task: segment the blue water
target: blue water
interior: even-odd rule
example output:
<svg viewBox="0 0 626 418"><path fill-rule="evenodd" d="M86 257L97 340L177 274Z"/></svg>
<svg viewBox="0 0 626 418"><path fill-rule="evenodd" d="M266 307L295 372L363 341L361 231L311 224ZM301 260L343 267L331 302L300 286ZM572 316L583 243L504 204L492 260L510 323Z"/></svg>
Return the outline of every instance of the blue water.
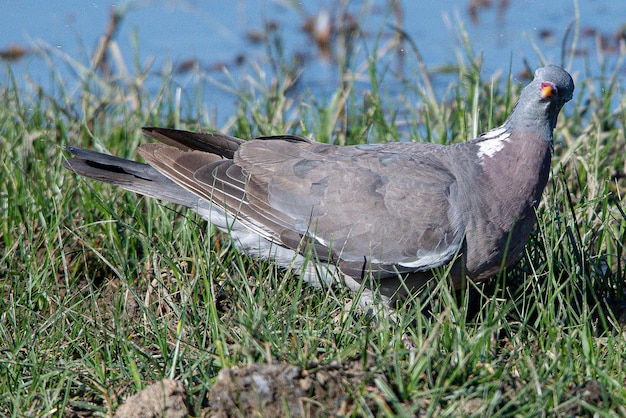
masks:
<svg viewBox="0 0 626 418"><path fill-rule="evenodd" d="M157 87L158 74L170 63L175 66L188 61L196 62L207 78L234 88L245 86L251 74L256 77L252 63L260 63L260 69L266 69L267 51L264 45L252 43L247 36L250 32L263 33L267 22L276 22L285 43L285 55L290 58L296 55L304 57L299 88L323 97L333 94L340 80L333 62L322 57L317 46L302 29L306 17L327 9L331 15L336 12L333 1L254 1L234 0L229 2L189 0L119 2L72 0L4 1L0 15L0 50L16 44L29 48L42 48L55 51L52 65L70 81L78 78L62 58L62 53L86 66L99 37L104 33L112 7L128 8L115 38L126 63L131 66L136 58L141 66L154 59L151 69ZM600 74L599 62L596 56L596 35L605 37L608 47L616 46L615 34L626 22L626 0L557 0L551 1L513 0L492 0L493 6L480 10L474 19L470 13L467 0L439 1L399 1L403 12L402 27L416 44L428 69L457 63L462 37L461 24L465 29L475 53L483 56L482 70L486 78L499 71L518 73L528 64L533 68L541 65L535 47L547 62L567 65L571 72L586 76ZM389 40L398 21L389 13L388 0L351 1L349 10L361 24L369 51ZM9 65L20 84L28 85L28 79L45 86L50 82L49 63L35 53L0 67L0 84L6 85ZM217 123L221 125L232 112L236 97L216 84L209 83L204 96L205 105L217 114ZM577 26L581 35L577 47L582 52L571 62L562 62L563 50L561 42L570 28L572 34ZM175 86L191 90L196 77L188 72L175 77ZM603 55L609 64L616 62L618 54L607 49ZM405 55L405 65L412 68L417 64L411 51ZM366 52L361 48L360 59L365 62ZM224 75L223 68L231 75Z"/></svg>

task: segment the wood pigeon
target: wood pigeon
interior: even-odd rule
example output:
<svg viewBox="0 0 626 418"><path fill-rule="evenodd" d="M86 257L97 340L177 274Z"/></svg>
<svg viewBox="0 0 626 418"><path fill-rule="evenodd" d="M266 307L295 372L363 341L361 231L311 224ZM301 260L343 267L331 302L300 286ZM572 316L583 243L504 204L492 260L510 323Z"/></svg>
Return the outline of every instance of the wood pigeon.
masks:
<svg viewBox="0 0 626 418"><path fill-rule="evenodd" d="M560 67L549 65L536 71L532 82L524 88L514 110L503 124L470 141L446 146L430 143L406 142L341 146L319 143L307 138L288 135L264 137L246 140L216 133L197 133L154 127L142 128L146 135L160 142L141 145L138 152L149 164L145 164L71 146L66 149L74 156L64 165L78 174L141 194L188 207L230 236L237 249L250 256L268 259L302 276L304 280L315 285L343 283L356 292L367 282L360 304L370 307L373 300L372 283L385 302L419 291L433 276L433 270L446 266L454 287L460 287L467 277L476 282L488 279L520 257L535 221L535 212L548 178L553 148L553 133L561 107L573 97L574 84L570 75Z"/></svg>

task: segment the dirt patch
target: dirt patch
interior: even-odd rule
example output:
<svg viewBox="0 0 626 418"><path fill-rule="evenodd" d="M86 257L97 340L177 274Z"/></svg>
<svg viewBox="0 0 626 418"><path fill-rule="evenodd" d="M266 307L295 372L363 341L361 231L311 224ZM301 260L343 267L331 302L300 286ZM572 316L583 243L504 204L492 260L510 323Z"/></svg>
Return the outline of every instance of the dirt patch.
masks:
<svg viewBox="0 0 626 418"><path fill-rule="evenodd" d="M337 416L352 415L360 409L366 408L375 413L380 405L383 397L375 383L376 379L387 380L383 375L369 371L369 363L356 359L343 364L333 363L323 366L312 365L308 370L284 364L254 364L244 367L233 367L222 370L209 395L210 408L203 410L201 415L205 417L254 416ZM365 400L364 404L357 404L355 400L355 390Z"/></svg>
<svg viewBox="0 0 626 418"><path fill-rule="evenodd" d="M375 416L381 407L388 411L392 410L376 383L379 378L386 383L386 378L381 374L370 371L372 363L354 359L341 364L334 362L328 365L313 365L305 370L299 367L286 364L252 364L247 366L226 368L222 369L208 396L209 407L197 412L197 416L220 418L236 416L337 416L364 415L364 411ZM137 394L128 398L117 410L115 417L119 418L132 417L182 417L192 413L185 404L186 392L183 383L166 379L149 386Z"/></svg>
<svg viewBox="0 0 626 418"><path fill-rule="evenodd" d="M590 416L594 414L586 406L591 406L602 410L604 406L604 392L601 383L597 380L588 380L582 384L571 387L570 395L571 399L567 402L564 402L563 407L559 409L559 412L566 416Z"/></svg>
<svg viewBox="0 0 626 418"><path fill-rule="evenodd" d="M217 380L211 390L209 398L211 409L204 412L204 416L226 417L235 415L254 416L262 413L267 416L303 416L305 394L301 377L301 371L298 367L279 364L254 364L243 368L236 367L221 369Z"/></svg>
<svg viewBox="0 0 626 418"><path fill-rule="evenodd" d="M155 418L166 417L170 418L187 417L190 413L188 406L186 405L187 393L185 388L181 382L167 379L164 379L149 386L135 395L127 398L124 404L118 408L114 417L117 418Z"/></svg>

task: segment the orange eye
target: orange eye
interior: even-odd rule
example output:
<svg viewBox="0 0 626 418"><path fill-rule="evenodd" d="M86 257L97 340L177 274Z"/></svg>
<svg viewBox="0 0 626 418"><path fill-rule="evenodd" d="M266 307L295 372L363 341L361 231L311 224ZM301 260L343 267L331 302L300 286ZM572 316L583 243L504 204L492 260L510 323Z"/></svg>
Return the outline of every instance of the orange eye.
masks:
<svg viewBox="0 0 626 418"><path fill-rule="evenodd" d="M547 82L542 82L541 86L541 90L540 90L542 99L543 98L547 98L552 97L556 94L557 90L555 86L551 83Z"/></svg>

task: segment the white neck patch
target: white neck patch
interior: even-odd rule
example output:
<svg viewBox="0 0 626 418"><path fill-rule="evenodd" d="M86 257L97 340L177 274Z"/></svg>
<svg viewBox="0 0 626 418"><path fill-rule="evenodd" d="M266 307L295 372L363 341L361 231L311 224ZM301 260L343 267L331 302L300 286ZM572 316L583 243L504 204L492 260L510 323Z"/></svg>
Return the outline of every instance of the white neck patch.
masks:
<svg viewBox="0 0 626 418"><path fill-rule="evenodd" d="M477 155L482 164L485 158L491 158L504 147L507 142L509 142L510 133L506 127L502 126L501 127L495 128L483 134L479 138L482 140L478 142L479 149Z"/></svg>

